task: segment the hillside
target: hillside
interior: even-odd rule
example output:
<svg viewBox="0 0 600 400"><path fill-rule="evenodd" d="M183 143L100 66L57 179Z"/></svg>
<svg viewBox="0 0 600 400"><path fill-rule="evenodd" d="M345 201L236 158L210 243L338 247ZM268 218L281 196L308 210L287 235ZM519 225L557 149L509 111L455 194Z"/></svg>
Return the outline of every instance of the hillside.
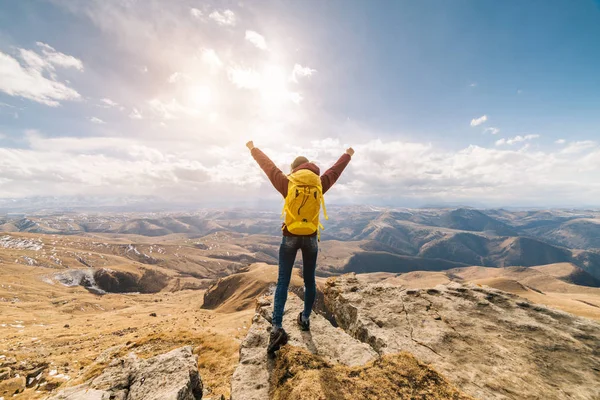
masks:
<svg viewBox="0 0 600 400"><path fill-rule="evenodd" d="M545 238L549 242L566 247L580 249L600 249L600 219L596 218L577 218L562 222L550 223L525 229L527 233L533 236Z"/></svg>
<svg viewBox="0 0 600 400"><path fill-rule="evenodd" d="M232 312L251 309L254 307L255 299L264 294L268 293L272 295L277 281L278 269L276 266L264 264L254 264L242 270L235 274L220 279L204 293L203 308L217 310L221 312ZM290 290L296 290L303 287L303 282L298 270L294 270L290 284Z"/></svg>
<svg viewBox="0 0 600 400"><path fill-rule="evenodd" d="M142 360L188 346L198 359L198 369L206 397L234 394L240 384L248 394L244 375L234 369L258 367L244 358L254 353L263 356L269 317L268 305L263 307L261 325L251 321L256 297L273 292L277 267L257 260L275 260L279 238L230 232L217 232L193 239L185 235L147 237L136 235L52 235L20 233L0 234L0 357L0 367L5 374L0 381L0 398L18 392L16 398L41 399L83 384L117 393L120 388L101 384L111 360L127 360L130 353ZM294 388L328 381L317 393L334 398L369 397L367 388L379 381L380 389L402 396L454 396L458 398L481 397L454 374L451 367L434 363L423 349L401 346L391 354L383 353L376 331L406 318L396 306L386 312L386 299L405 298L409 290L461 284L480 294L495 288L518 295L522 300L511 299L516 304L528 301L532 309L546 310L541 304L600 321L600 296L597 279L572 263L522 267L472 267L451 261L364 250L374 241L369 238L361 241L322 241L319 274L338 274L348 268L370 273L357 276L356 284L349 284L342 297L349 298L361 292L370 308L371 323L356 332L334 301L326 297L332 289L320 277L313 324L321 330L309 338L298 332L289 348L268 369L260 390L267 390L272 399L300 396ZM490 243L505 245L501 248L523 253L517 239L494 237L481 241L490 258ZM299 307L303 289L299 270L294 270L289 307ZM556 311L538 311L553 318L578 326L588 324ZM124 373L134 375L154 362L135 361ZM436 308L442 317L460 326L461 313L446 317ZM495 393L498 384L490 383L483 398ZM434 332L414 322L413 332L423 329ZM407 392L406 381L419 383ZM568 374L563 386L576 379ZM422 342L437 352L443 352L428 342ZM256 382L255 368L247 374ZM552 323L548 320L537 319L538 324ZM467 313L471 320L482 315ZM469 338L470 343L480 343L480 339ZM425 314L414 321L427 321ZM484 368L485 376L496 373ZM40 377L27 385L27 378ZM256 337L252 327L261 327ZM242 364L238 364L241 343ZM560 354L568 359L570 350ZM398 369L406 372L398 379ZM306 368L293 368L296 362ZM457 235L474 235L463 231ZM573 399L580 395L575 389Z"/></svg>
<svg viewBox="0 0 600 400"><path fill-rule="evenodd" d="M458 264L500 267L512 265L530 266L566 262L575 264L600 280L599 212L595 210L545 210L523 211L459 209L386 209L370 207L343 207L329 206L330 220L325 222L321 246L325 248L341 247L337 257L327 259L323 251L321 275L327 276L338 273L372 271L380 264L385 271L403 272L407 269L439 269L439 261L434 268L416 259L441 260ZM0 216L0 230L95 237L103 241L119 238L134 242L140 254L126 255L146 264L159 263L202 280L225 276L254 262L276 263L281 222L278 213L252 210L212 210L184 213L46 213ZM149 246L164 244L173 256L159 257Z"/></svg>
<svg viewBox="0 0 600 400"><path fill-rule="evenodd" d="M200 290L163 291L158 293L144 294L134 293L97 295L80 286L66 286L58 282L50 284L45 278L56 273L55 269L3 263L0 268L0 369L0 397L20 399L45 399L49 394L65 387L79 384L99 375L113 358L125 357L129 352L145 359L189 344L198 358L197 368L204 383L206 397L228 395L230 390L230 378L237 363L239 344L250 325L252 312L247 310L228 314L223 314L201 308L204 292ZM29 383L27 377L39 377Z"/></svg>
<svg viewBox="0 0 600 400"><path fill-rule="evenodd" d="M569 283L576 285L592 287L600 287L600 279L595 278L585 271L575 265L568 263L558 263L554 264L551 264L532 267L539 271L555 277Z"/></svg>
<svg viewBox="0 0 600 400"><path fill-rule="evenodd" d="M449 211L441 216L441 226L457 230L480 232L487 232L499 236L519 236L516 230L508 225L489 216L478 210L461 208L459 209Z"/></svg>

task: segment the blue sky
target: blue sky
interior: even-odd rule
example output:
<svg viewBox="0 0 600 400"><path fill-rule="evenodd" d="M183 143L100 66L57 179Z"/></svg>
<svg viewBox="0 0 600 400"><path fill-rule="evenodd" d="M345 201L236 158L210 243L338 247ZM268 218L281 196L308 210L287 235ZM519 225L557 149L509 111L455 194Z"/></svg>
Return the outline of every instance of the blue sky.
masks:
<svg viewBox="0 0 600 400"><path fill-rule="evenodd" d="M358 151L330 198L334 201L410 206L443 202L497 206L598 206L600 193L600 8L597 1L259 1L142 1L0 0L0 197L95 195L157 196L169 201L209 202L220 196L230 202L277 198L245 150L244 143L251 138L284 169L295 155L303 153L326 169L350 144Z"/></svg>

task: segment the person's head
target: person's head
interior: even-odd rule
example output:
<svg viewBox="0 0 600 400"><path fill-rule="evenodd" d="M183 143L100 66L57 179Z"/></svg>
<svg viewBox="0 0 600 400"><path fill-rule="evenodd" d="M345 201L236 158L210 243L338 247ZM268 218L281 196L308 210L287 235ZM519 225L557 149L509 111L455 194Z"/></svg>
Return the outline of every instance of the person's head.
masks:
<svg viewBox="0 0 600 400"><path fill-rule="evenodd" d="M309 161L306 157L302 156L298 156L292 163L291 165L291 169L292 171L299 166L305 163L308 163Z"/></svg>

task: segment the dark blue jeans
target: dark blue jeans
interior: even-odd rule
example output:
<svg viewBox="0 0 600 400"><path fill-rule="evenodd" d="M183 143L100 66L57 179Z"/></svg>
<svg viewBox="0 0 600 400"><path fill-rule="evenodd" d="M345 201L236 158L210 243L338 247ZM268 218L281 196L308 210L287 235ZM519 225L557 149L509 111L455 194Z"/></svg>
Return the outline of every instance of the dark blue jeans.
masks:
<svg viewBox="0 0 600 400"><path fill-rule="evenodd" d="M288 291L293 267L298 250L302 250L303 264L303 276L305 288L304 307L303 315L306 318L310 316L315 298L316 292L315 274L318 251L318 241L316 236L300 236L296 237L284 236L279 251L279 268L277 285L274 297L273 326L282 327L282 322L285 304L287 300Z"/></svg>

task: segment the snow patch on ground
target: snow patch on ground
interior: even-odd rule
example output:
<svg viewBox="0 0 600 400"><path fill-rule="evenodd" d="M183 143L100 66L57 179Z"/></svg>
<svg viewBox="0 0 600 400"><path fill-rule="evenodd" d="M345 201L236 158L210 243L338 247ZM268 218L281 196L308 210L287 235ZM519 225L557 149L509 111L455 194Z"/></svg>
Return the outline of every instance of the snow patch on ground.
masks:
<svg viewBox="0 0 600 400"><path fill-rule="evenodd" d="M132 251L137 255L141 255L139 251L138 251L136 247L130 244L129 245L127 249L126 253L130 253L128 252Z"/></svg>
<svg viewBox="0 0 600 400"><path fill-rule="evenodd" d="M41 250L43 247L43 242L39 239L31 239L14 237L9 235L4 236L0 237L0 247L12 249L30 250L37 251Z"/></svg>
<svg viewBox="0 0 600 400"><path fill-rule="evenodd" d="M22 257L26 264L30 266L34 266L38 265L37 261L30 257L24 256Z"/></svg>
<svg viewBox="0 0 600 400"><path fill-rule="evenodd" d="M54 280L63 285L69 287L82 286L98 294L104 294L105 292L96 285L92 268L87 270L71 270L55 275L51 277L46 277L42 279Z"/></svg>

